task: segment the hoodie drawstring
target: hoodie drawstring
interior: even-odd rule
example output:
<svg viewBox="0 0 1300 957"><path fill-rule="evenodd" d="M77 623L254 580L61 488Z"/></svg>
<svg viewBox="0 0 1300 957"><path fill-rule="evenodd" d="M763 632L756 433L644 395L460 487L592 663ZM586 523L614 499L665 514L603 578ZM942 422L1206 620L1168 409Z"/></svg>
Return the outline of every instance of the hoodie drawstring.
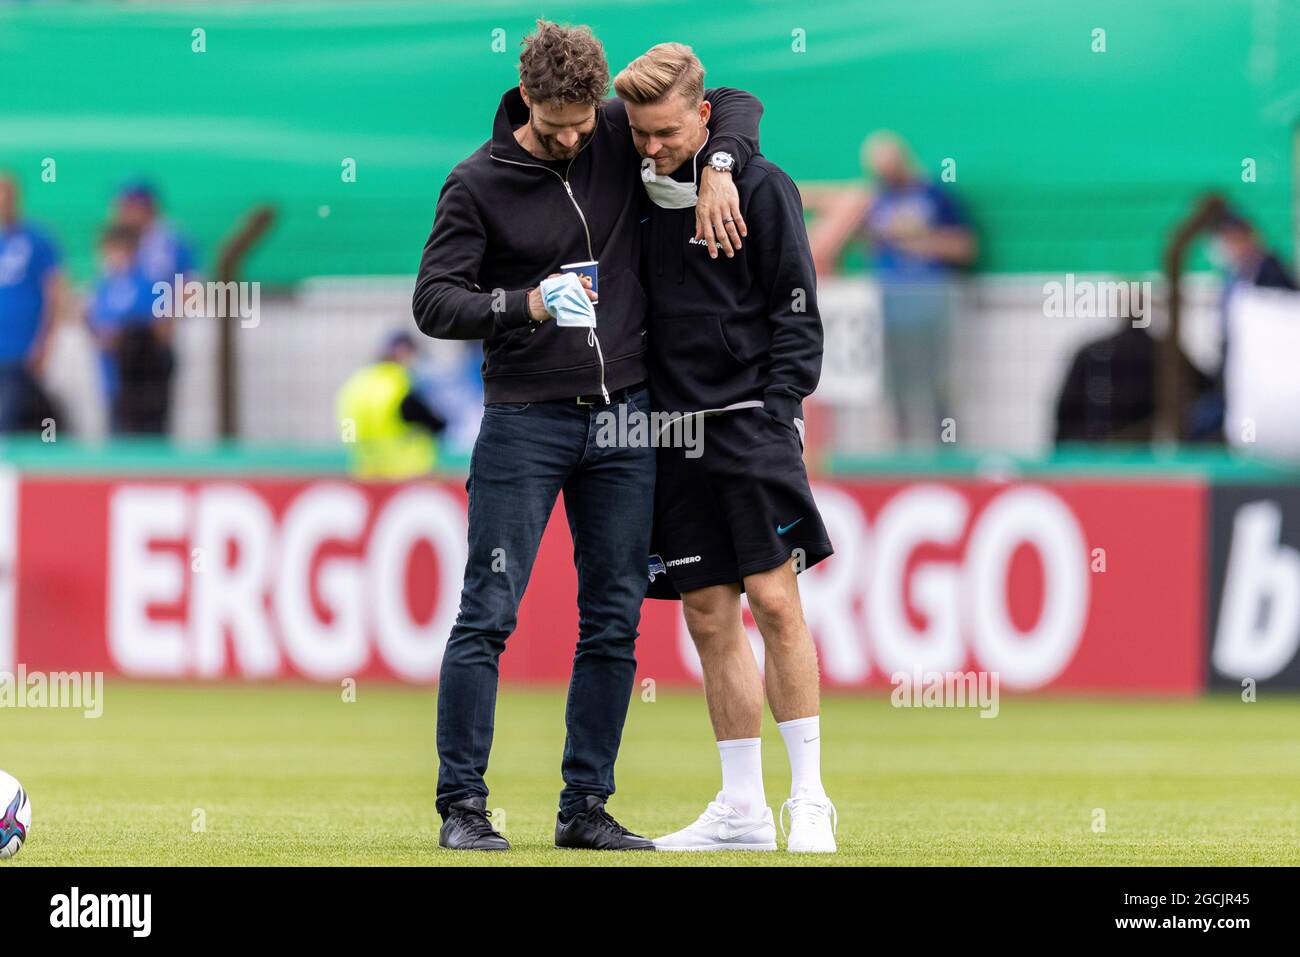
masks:
<svg viewBox="0 0 1300 957"><path fill-rule="evenodd" d="M594 346L598 361L600 376L600 389L606 405L610 404L610 396L606 388L605 381L605 370L603 354L595 328L589 328L588 343L589 346Z"/></svg>

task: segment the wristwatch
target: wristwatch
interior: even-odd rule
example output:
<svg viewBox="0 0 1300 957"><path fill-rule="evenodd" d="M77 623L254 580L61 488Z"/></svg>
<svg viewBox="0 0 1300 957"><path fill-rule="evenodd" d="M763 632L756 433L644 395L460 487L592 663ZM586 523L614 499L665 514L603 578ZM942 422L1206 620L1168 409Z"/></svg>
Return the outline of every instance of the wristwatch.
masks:
<svg viewBox="0 0 1300 957"><path fill-rule="evenodd" d="M708 163L711 169L721 172L732 172L734 165L734 157L730 154L723 151L718 151L710 155Z"/></svg>

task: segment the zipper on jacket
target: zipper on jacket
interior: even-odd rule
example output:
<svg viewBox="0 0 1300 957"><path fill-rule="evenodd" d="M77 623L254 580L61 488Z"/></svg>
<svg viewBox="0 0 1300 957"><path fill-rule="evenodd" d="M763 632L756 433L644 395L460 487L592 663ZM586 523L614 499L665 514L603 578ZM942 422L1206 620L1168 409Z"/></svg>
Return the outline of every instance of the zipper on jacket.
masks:
<svg viewBox="0 0 1300 957"><path fill-rule="evenodd" d="M585 215L577 201L570 184L568 177L573 164L582 150L570 160L563 177L555 170L537 163L526 163L497 157L490 152L489 154L492 159L508 164L539 168L556 175L561 181L571 202L581 221L584 231L589 260L595 261L589 228ZM595 328L589 329L588 346L594 346L598 362L600 389L606 405L610 405L610 397L605 384L605 370L603 354ZM588 144L584 144L583 149L592 142L588 139Z"/></svg>
<svg viewBox="0 0 1300 957"><path fill-rule="evenodd" d="M590 234L587 222L584 214L576 200L567 176L569 170L566 170L566 175L562 181L568 195L583 225L589 257L589 260L595 261L594 253L592 247ZM572 164L571 160L570 169Z"/></svg>
<svg viewBox="0 0 1300 957"><path fill-rule="evenodd" d="M584 229L589 259L595 261L588 224L584 214L576 199L568 179L573 164L577 158L577 154L571 160L563 176L555 170L538 163L528 163L500 158L489 152L490 157L497 161L514 165L538 168L551 173L560 179L573 206L579 217ZM590 140L583 148L590 144Z"/></svg>

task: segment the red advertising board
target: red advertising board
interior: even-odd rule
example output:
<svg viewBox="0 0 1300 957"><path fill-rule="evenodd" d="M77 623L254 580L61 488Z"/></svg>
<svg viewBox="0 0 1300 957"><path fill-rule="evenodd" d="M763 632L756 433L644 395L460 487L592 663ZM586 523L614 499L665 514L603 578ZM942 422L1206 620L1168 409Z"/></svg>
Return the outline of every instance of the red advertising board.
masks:
<svg viewBox="0 0 1300 957"><path fill-rule="evenodd" d="M23 476L8 496L10 535L0 671L21 662L31 671L87 670L150 678L342 680L345 676L432 683L456 611L465 555L465 492L455 481L372 486L343 480L75 479ZM823 481L814 488L837 554L800 578L804 605L829 688L887 687L897 672L997 671L1003 689L1190 693L1203 688L1205 487L1195 482L1070 481L1001 483L926 481ZM502 668L503 680L563 682L568 674L576 632L576 581L561 504L552 518ZM696 682L698 667L676 603L648 601L637 646L641 677L668 684Z"/></svg>

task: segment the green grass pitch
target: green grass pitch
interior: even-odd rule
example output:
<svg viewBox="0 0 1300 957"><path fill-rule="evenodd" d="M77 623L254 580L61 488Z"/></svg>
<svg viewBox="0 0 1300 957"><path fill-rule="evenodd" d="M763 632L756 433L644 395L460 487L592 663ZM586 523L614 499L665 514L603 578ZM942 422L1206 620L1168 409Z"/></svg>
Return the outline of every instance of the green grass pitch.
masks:
<svg viewBox="0 0 1300 957"><path fill-rule="evenodd" d="M336 689L309 686L161 685L109 682L99 720L62 710L0 710L0 766L22 780L33 798L34 826L28 845L6 866L187 864L320 865L644 865L1300 864L1300 698L1268 695L1249 705L1230 695L1195 700L1003 697L998 718L982 719L976 711L895 709L887 696L826 696L823 708L823 776L839 811L840 854L831 857L765 853L695 854L605 854L554 850L551 844L563 735L563 692L502 690L489 786L515 850L493 855L441 851L433 809L435 699L432 692L361 683L351 704ZM653 703L633 698L611 811L634 830L652 837L691 822L719 787L718 762L702 698L697 692L662 692ZM775 812L788 789L788 763L770 714L763 729L767 796Z"/></svg>

